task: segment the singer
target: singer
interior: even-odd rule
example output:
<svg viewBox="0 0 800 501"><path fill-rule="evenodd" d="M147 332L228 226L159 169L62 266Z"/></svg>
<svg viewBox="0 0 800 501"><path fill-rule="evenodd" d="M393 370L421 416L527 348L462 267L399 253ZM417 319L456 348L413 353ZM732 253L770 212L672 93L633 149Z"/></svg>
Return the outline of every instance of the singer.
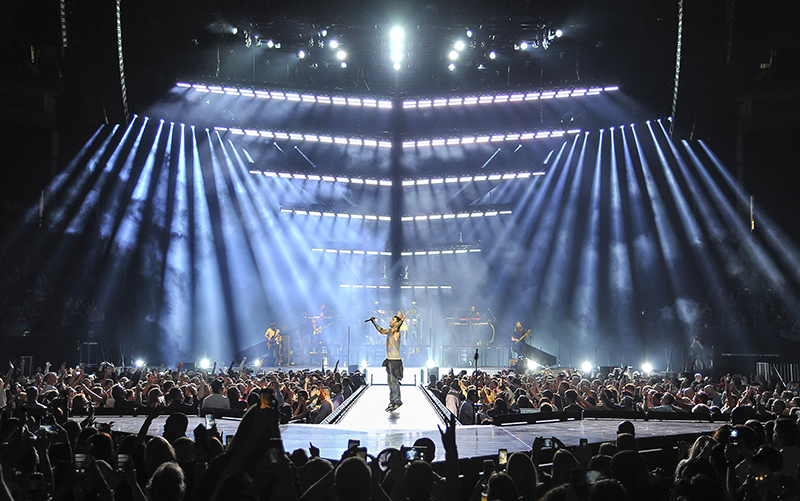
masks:
<svg viewBox="0 0 800 501"><path fill-rule="evenodd" d="M400 390L400 382L403 376L403 365L400 353L400 328L407 317L399 310L398 313L390 320L389 329L381 328L377 323L374 316L364 322L371 322L380 334L387 336L386 345L386 357L382 365L386 367L390 392L390 402L385 412L393 412L402 405Z"/></svg>

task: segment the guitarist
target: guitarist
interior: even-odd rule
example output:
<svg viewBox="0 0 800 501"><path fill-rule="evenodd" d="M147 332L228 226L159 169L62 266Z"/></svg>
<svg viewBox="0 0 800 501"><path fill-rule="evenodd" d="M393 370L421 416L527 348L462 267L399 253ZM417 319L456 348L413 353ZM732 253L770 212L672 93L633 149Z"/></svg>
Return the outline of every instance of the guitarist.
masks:
<svg viewBox="0 0 800 501"><path fill-rule="evenodd" d="M512 351L517 353L523 357L526 357L527 347L527 343L524 342L524 339L527 338L531 330L525 331L524 330L520 322L517 322L515 326L514 331L511 337L512 342L511 347Z"/></svg>
<svg viewBox="0 0 800 501"><path fill-rule="evenodd" d="M279 358L279 349L282 336L281 335L282 330L276 328L276 324L272 322L264 335L266 339L266 343L268 350L267 357L269 365L275 365Z"/></svg>

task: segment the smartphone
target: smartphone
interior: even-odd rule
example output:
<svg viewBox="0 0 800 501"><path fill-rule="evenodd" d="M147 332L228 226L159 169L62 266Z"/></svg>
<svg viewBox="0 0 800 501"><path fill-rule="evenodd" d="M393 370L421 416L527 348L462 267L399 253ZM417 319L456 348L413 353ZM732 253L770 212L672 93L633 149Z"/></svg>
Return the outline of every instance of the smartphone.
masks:
<svg viewBox="0 0 800 501"><path fill-rule="evenodd" d="M205 425L206 429L211 429L215 424L215 416L212 414L214 413L210 413L205 415Z"/></svg>
<svg viewBox="0 0 800 501"><path fill-rule="evenodd" d="M88 462L88 458L87 454L81 453L75 453L75 463L77 472L81 473L85 472Z"/></svg>
<svg viewBox="0 0 800 501"><path fill-rule="evenodd" d="M117 470L121 472L126 470L127 466L130 462L131 456L127 454L118 454L117 461Z"/></svg>
<svg viewBox="0 0 800 501"><path fill-rule="evenodd" d="M229 448L235 434L230 434L225 437L226 443L226 448Z"/></svg>
<svg viewBox="0 0 800 501"><path fill-rule="evenodd" d="M553 448L555 447L555 443L552 438L544 438L543 443L543 447L548 448Z"/></svg>
<svg viewBox="0 0 800 501"><path fill-rule="evenodd" d="M260 409L269 409L273 408L274 392L272 389L267 388L262 390L260 397Z"/></svg>
<svg viewBox="0 0 800 501"><path fill-rule="evenodd" d="M507 465L508 455L507 449L503 448L502 448L498 450L498 464L500 467Z"/></svg>
<svg viewBox="0 0 800 501"><path fill-rule="evenodd" d="M731 444L737 444L738 442L738 430L733 428L730 432L730 440Z"/></svg>
<svg viewBox="0 0 800 501"><path fill-rule="evenodd" d="M360 440L354 439L349 439L348 442L347 450L349 450L353 448L353 447L357 447L360 446Z"/></svg>
<svg viewBox="0 0 800 501"><path fill-rule="evenodd" d="M267 451L269 459L271 463L277 463L284 454L283 444L281 439L277 438L272 438L274 439L270 439L267 447Z"/></svg>
<svg viewBox="0 0 800 501"><path fill-rule="evenodd" d="M576 493L579 498L583 498L588 497L592 485L603 478L607 478L605 474L598 470L592 470L576 469L572 471L571 478L571 485L574 486Z"/></svg>
<svg viewBox="0 0 800 501"><path fill-rule="evenodd" d="M579 446L582 448L587 448L588 446L588 439L586 438L581 438L579 441Z"/></svg>
<svg viewBox="0 0 800 501"><path fill-rule="evenodd" d="M407 461L411 462L413 461L422 460L424 454L426 450L426 446L413 446L409 448L405 448L405 452Z"/></svg>
<svg viewBox="0 0 800 501"><path fill-rule="evenodd" d="M357 447L356 452L356 457L358 457L365 461L367 461L367 448L365 447Z"/></svg>

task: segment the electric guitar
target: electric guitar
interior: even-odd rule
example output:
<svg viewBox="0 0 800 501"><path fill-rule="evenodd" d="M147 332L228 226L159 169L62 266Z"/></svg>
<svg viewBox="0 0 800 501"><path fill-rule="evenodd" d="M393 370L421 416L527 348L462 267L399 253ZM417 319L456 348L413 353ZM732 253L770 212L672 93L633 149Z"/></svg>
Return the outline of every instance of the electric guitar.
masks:
<svg viewBox="0 0 800 501"><path fill-rule="evenodd" d="M272 337L267 337L266 340L267 347L270 348L274 347L282 341L282 332L289 326L285 326L281 329L278 329Z"/></svg>

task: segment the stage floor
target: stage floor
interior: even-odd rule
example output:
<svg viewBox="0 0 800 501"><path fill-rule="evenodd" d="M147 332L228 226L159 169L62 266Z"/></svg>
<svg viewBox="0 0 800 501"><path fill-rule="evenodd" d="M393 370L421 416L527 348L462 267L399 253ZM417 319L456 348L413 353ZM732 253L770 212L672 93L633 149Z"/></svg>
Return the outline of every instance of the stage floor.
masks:
<svg viewBox="0 0 800 501"><path fill-rule="evenodd" d="M373 456L388 447L398 448L402 445L411 445L420 437L430 437L436 445L436 461L444 461L444 452L438 427L445 428L418 386L402 386L401 391L404 405L392 413L384 412L389 400L389 386L375 384L369 387L337 425L288 424L280 427L285 450L290 451L300 448L308 449L310 443L319 448L322 458L338 460L346 449L349 439L357 439ZM459 457L463 459L495 455L501 447L511 452L529 451L536 436L557 437L567 446L577 446L581 438L587 438L590 445L616 440L616 428L620 419L586 419L573 421L499 426L458 426L456 432ZM681 421L635 421L637 438L674 436L693 441L695 435L713 433L721 423ZM137 434L144 417L98 416L97 422L114 422L113 429ZM217 428L224 436L235 434L240 419L217 419ZM154 419L149 431L149 435L161 435L166 415ZM189 432L204 421L201 417L189 416Z"/></svg>

